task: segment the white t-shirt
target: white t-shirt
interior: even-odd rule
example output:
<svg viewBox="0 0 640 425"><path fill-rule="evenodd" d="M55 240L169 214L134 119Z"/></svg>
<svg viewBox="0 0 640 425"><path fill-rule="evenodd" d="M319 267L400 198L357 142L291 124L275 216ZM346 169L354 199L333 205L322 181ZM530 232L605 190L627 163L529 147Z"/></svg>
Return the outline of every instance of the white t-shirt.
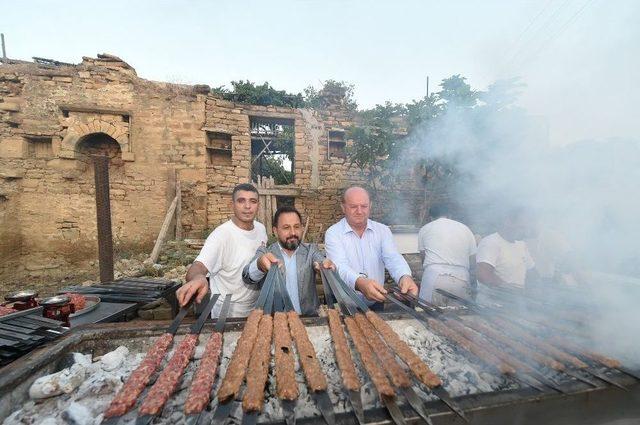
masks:
<svg viewBox="0 0 640 425"><path fill-rule="evenodd" d="M494 267L496 275L506 282L519 287L524 287L527 270L532 269L535 265L533 260L524 241L509 242L497 233L494 233L482 239L478 247L476 259L477 263L483 262L491 265Z"/></svg>
<svg viewBox="0 0 640 425"><path fill-rule="evenodd" d="M425 252L425 256L423 267L436 264L462 267L469 270L469 257L475 255L477 250L475 238L470 229L465 225L459 222L443 217L435 220L423 226L419 232L418 239L419 250Z"/></svg>
<svg viewBox="0 0 640 425"><path fill-rule="evenodd" d="M254 228L250 231L242 229L229 220L216 228L207 238L203 247L195 261L198 261L205 265L209 272L210 278L210 287L213 294L219 293L222 300L226 294L232 294L229 317L246 317L254 307L259 291L245 284L242 279L242 271L244 266L249 263L259 247L266 245L267 237L264 225L254 220ZM212 311L212 317L218 317L223 302L217 302Z"/></svg>

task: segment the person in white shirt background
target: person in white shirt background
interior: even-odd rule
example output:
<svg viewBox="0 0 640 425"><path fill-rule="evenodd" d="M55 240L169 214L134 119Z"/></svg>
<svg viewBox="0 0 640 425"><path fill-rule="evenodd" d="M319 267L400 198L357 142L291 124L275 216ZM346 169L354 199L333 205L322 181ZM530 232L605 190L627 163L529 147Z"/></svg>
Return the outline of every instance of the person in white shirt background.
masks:
<svg viewBox="0 0 640 425"><path fill-rule="evenodd" d="M448 298L434 291L439 288L446 290L458 296L468 299L472 297L472 272L475 268L476 242L474 235L466 225L450 218L449 208L444 204L433 204L429 211L432 221L422 227L418 235L418 244L424 268L419 294L420 298L438 305L444 305L448 304Z"/></svg>
<svg viewBox="0 0 640 425"><path fill-rule="evenodd" d="M341 278L349 285L361 293L373 310L381 310L387 293L383 286L385 277L385 267L403 293L418 294L418 288L412 277L409 266L396 247L392 234L388 226L369 219L371 208L371 202L368 192L362 187L355 186L347 189L343 195L341 207L345 217L337 223L331 226L325 233L325 249L328 257L335 265Z"/></svg>
<svg viewBox="0 0 640 425"><path fill-rule="evenodd" d="M179 304L184 307L195 295L195 301L201 303L209 290L214 294L221 294L221 299L228 294L232 294L229 317L246 317L254 307L260 290L253 285L246 285L242 279L242 269L251 259L259 247L266 245L267 237L265 226L255 220L259 204L259 195L257 189L249 184L240 184L233 189L231 203L233 214L230 220L220 225L208 236L202 249L192 265L187 269L186 282L176 293ZM218 301L212 311L212 317L218 317L222 303Z"/></svg>
<svg viewBox="0 0 640 425"><path fill-rule="evenodd" d="M476 258L477 266L477 276L478 282L491 287L505 286L518 289L524 289L527 277L534 278L533 271L535 264L524 241L531 231L531 217L524 209L514 208L507 213L498 231L483 238L479 244Z"/></svg>

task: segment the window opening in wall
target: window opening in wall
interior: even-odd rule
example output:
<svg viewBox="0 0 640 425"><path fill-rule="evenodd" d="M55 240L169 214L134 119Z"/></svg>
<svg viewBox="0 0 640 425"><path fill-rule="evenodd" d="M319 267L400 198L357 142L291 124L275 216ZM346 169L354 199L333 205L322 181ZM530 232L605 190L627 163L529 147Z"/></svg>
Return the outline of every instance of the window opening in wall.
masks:
<svg viewBox="0 0 640 425"><path fill-rule="evenodd" d="M27 143L27 157L32 158L49 158L53 156L52 143L52 138L48 137L26 137Z"/></svg>
<svg viewBox="0 0 640 425"><path fill-rule="evenodd" d="M232 138L231 134L219 132L206 131L207 143L206 149L207 151L208 165L231 165L232 157Z"/></svg>
<svg viewBox="0 0 640 425"><path fill-rule="evenodd" d="M69 116L69 110L62 110L63 117L68 118Z"/></svg>
<svg viewBox="0 0 640 425"><path fill-rule="evenodd" d="M340 158L344 159L346 156L346 147L345 134L343 130L339 129L333 129L328 131L328 141L327 152L328 158Z"/></svg>
<svg viewBox="0 0 640 425"><path fill-rule="evenodd" d="M294 197L286 196L276 196L276 202L277 208L282 208L280 207L286 206L295 207L295 199Z"/></svg>
<svg viewBox="0 0 640 425"><path fill-rule="evenodd" d="M276 185L286 185L294 183L295 142L294 131L294 119L279 119L259 117L250 117L251 148L251 172L253 181L259 181L258 177L273 177Z"/></svg>
<svg viewBox="0 0 640 425"><path fill-rule="evenodd" d="M122 121L128 123L130 122L130 116L126 114L122 115L121 114Z"/></svg>

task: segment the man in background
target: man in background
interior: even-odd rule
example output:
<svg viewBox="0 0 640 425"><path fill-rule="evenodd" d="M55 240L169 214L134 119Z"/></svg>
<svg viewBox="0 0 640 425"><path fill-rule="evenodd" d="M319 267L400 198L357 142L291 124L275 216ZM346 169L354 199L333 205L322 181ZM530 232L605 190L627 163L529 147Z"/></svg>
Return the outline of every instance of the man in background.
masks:
<svg viewBox="0 0 640 425"><path fill-rule="evenodd" d="M434 204L430 209L431 222L422 227L418 236L418 243L424 270L420 287L420 298L439 305L446 305L448 299L433 290L440 288L466 299L470 299L472 295L472 272L475 268L476 242L474 235L466 225L457 221L450 219L450 212L446 204Z"/></svg>
<svg viewBox="0 0 640 425"><path fill-rule="evenodd" d="M476 258L477 264L477 276L479 283L492 287L506 286L518 289L524 289L528 271L533 269L535 265L524 240L530 232L530 216L522 209L518 208L508 211L498 231L483 238L479 244Z"/></svg>

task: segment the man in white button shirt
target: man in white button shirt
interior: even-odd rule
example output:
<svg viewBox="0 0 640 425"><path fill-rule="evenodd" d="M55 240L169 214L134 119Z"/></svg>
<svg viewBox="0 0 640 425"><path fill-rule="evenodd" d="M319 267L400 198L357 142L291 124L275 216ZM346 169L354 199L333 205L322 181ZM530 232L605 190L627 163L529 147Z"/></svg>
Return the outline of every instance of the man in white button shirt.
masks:
<svg viewBox="0 0 640 425"><path fill-rule="evenodd" d="M233 215L230 220L220 225L208 236L200 253L187 271L186 282L176 293L179 304L184 307L192 297L196 296L196 302L200 303L210 289L212 294L220 293L222 299L228 294L232 295L229 313L229 317L246 317L254 307L259 292L254 287L244 284L242 277L242 269L250 260L258 247L266 245L267 237L264 225L255 220L259 203L259 195L257 189L249 184L240 184L235 187L232 194L232 205ZM212 317L218 317L222 303L218 301L212 311ZM209 274L209 283L206 279Z"/></svg>
<svg viewBox="0 0 640 425"><path fill-rule="evenodd" d="M498 232L494 233L483 238L478 246L477 259L477 277L479 282L488 286L508 286L512 288L524 289L528 271L534 268L534 262L523 239L528 236L530 224L528 215L521 209L512 209L507 215Z"/></svg>
<svg viewBox="0 0 640 425"><path fill-rule="evenodd" d="M246 284L256 286L262 283L269 268L277 264L283 264L286 282L286 288L295 310L301 315L317 315L319 304L319 299L316 289L316 277L315 272L320 266L327 269L335 269L332 262L325 257L316 244L302 243L301 239L303 230L301 216L298 210L290 206L283 206L276 211L273 218L273 231L279 240L268 247L259 247L252 260L243 268L243 279Z"/></svg>
<svg viewBox="0 0 640 425"><path fill-rule="evenodd" d="M420 298L438 305L446 305L448 299L433 290L440 288L446 290L456 295L467 299L471 299L471 281L470 270L475 268L476 240L470 229L464 224L449 218L449 210L445 204L434 204L430 209L431 222L422 227L418 236L418 242L423 262L424 271L420 287Z"/></svg>
<svg viewBox="0 0 640 425"><path fill-rule="evenodd" d="M391 232L388 226L369 219L371 204L368 192L362 187L355 186L347 189L344 193L341 206L345 217L326 231L325 238L325 246L327 257L333 261L341 278L349 285L354 288L362 294L372 309L381 310L387 293L383 286L385 277L385 267L404 293L410 292L414 295L418 295L418 288L411 275L411 271L406 261L399 252L396 246Z"/></svg>

